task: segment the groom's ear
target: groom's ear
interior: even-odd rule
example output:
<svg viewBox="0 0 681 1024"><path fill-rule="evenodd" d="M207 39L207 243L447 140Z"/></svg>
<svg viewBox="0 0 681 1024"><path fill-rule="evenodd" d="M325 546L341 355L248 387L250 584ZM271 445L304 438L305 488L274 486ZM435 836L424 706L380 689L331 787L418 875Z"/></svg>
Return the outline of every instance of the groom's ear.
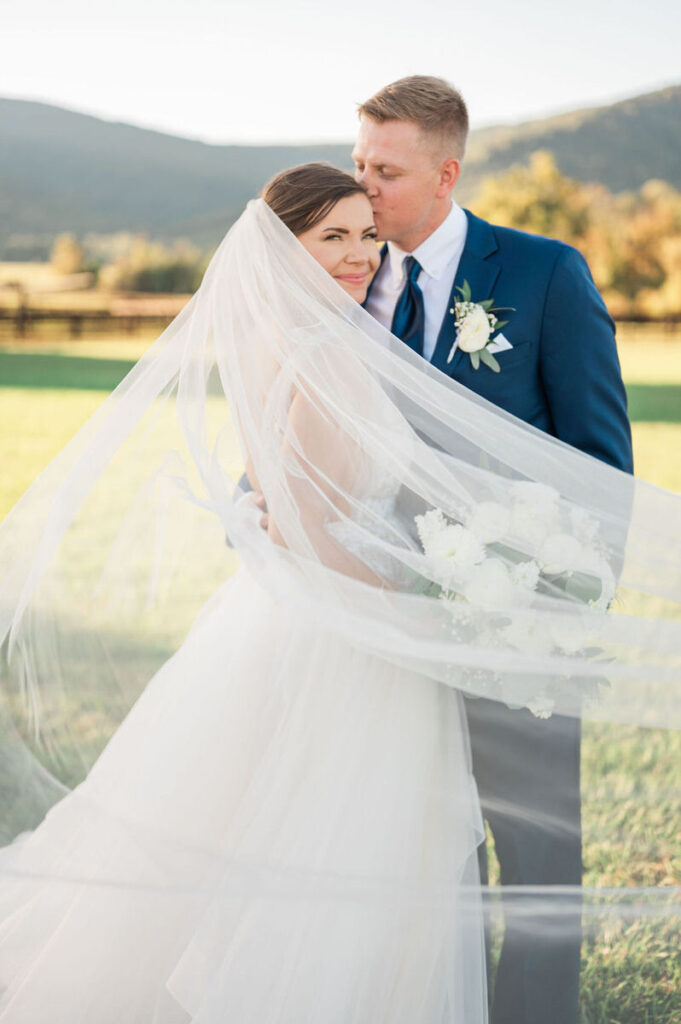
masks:
<svg viewBox="0 0 681 1024"><path fill-rule="evenodd" d="M461 165L460 161L454 158L450 158L443 162L440 167L440 180L437 191L437 198L446 198L449 194L456 183L460 173Z"/></svg>

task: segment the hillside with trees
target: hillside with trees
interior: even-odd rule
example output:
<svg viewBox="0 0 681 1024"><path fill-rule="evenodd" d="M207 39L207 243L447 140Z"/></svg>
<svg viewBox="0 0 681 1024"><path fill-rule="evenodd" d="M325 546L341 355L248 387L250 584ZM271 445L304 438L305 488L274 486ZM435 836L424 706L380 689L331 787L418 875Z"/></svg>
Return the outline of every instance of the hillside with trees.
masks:
<svg viewBox="0 0 681 1024"><path fill-rule="evenodd" d="M166 242L182 237L205 249L216 244L247 202L275 172L285 167L311 160L327 160L343 167L351 167L351 145L268 146L213 145L109 121L41 103L0 98L0 259L46 259L56 236L66 231L76 234L130 232ZM681 85L606 106L521 124L472 131L457 196L459 203L471 204L484 178L528 161L533 151L550 150L561 173L579 181L598 183L612 192L640 189L649 179L659 179L681 189Z"/></svg>

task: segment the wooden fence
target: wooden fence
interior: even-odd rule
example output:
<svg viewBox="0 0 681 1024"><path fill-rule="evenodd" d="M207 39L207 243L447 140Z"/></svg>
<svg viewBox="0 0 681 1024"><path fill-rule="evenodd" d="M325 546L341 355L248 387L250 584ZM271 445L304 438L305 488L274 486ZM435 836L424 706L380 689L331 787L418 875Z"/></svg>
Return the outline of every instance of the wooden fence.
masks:
<svg viewBox="0 0 681 1024"><path fill-rule="evenodd" d="M17 339L26 339L40 332L41 325L51 324L65 329L69 337L75 339L82 337L86 330L98 333L112 333L116 331L133 334L143 328L163 330L174 317L169 314L135 312L127 314L113 313L107 310L80 310L76 311L21 307L13 309L0 309L0 331Z"/></svg>

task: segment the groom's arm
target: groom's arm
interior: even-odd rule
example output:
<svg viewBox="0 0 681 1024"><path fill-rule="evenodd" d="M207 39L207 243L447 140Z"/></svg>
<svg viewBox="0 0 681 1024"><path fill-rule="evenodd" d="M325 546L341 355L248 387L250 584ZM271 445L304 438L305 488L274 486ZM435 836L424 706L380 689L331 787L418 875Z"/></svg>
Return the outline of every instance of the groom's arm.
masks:
<svg viewBox="0 0 681 1024"><path fill-rule="evenodd" d="M633 472L631 433L627 412L627 402L615 340L615 326L595 285L586 262L579 252L569 247L561 247L546 294L540 346L541 375L557 438L625 472Z"/></svg>

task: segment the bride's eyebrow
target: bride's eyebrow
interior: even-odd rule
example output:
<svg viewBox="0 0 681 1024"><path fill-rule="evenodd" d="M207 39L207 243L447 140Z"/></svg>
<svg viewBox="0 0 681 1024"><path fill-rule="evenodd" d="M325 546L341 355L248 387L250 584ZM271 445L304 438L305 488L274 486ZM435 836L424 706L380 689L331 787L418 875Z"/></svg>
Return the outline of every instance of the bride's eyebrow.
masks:
<svg viewBox="0 0 681 1024"><path fill-rule="evenodd" d="M350 233L348 229L339 227L332 227L328 226L324 228L324 231L327 231L346 235ZM371 224L362 231L362 234L372 230L376 230L375 225Z"/></svg>

